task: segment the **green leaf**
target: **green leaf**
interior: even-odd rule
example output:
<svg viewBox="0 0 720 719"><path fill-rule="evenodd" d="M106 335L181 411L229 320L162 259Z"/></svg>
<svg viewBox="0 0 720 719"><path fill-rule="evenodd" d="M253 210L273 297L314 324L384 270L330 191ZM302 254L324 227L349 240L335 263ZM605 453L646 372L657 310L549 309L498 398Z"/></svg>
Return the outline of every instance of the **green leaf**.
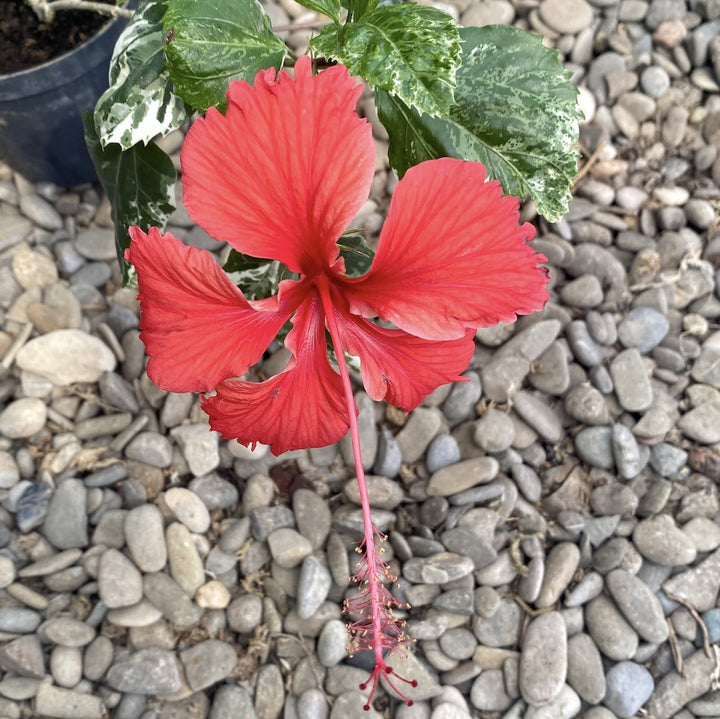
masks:
<svg viewBox="0 0 720 719"><path fill-rule="evenodd" d="M339 251L345 262L346 275L350 277L359 277L367 273L370 268L375 253L366 243L362 236L354 235L343 235L338 241Z"/></svg>
<svg viewBox="0 0 720 719"><path fill-rule="evenodd" d="M479 28L465 28L460 31L463 44L463 63L457 74L456 104L446 118L435 118L420 114L397 98L382 92L375 93L378 113L390 136L389 160L400 176L410 167L424 160L447 156L483 162L491 177L500 181L506 193L524 198L529 192L539 213L551 221L558 221L566 211L571 195L572 181L577 172L578 123L581 115L577 102L577 91L556 52L543 46L541 37L512 27L498 25Z"/></svg>
<svg viewBox="0 0 720 719"><path fill-rule="evenodd" d="M233 283L239 287L248 300L254 300L269 297L277 293L279 283L285 276L287 270L286 266L276 260L254 258L232 249L223 268Z"/></svg>
<svg viewBox="0 0 720 719"><path fill-rule="evenodd" d="M446 115L452 105L457 71L461 59L458 29L451 16L437 9L412 3L379 7L363 15L360 20L342 26L332 25L325 26L311 44L317 54L333 59L347 66L352 74L362 76L373 87L391 93L404 103L430 115Z"/></svg>
<svg viewBox="0 0 720 719"><path fill-rule="evenodd" d="M340 23L340 15L341 5L340 0L298 0L299 4L303 6L325 15L333 19L336 23Z"/></svg>
<svg viewBox="0 0 720 719"><path fill-rule="evenodd" d="M259 70L272 68L280 69L286 55L286 45L272 31L270 20L257 0L167 0L168 9L163 19L164 28L168 34L165 53L170 75L177 91L195 109L203 111L212 106L224 108L226 91L231 80L243 79L251 83Z"/></svg>
<svg viewBox="0 0 720 719"><path fill-rule="evenodd" d="M147 144L158 135L165 135L188 120L188 110L184 101L174 92L165 63L164 49L165 37L161 22L165 9L165 0L150 0L136 11L118 41L110 65L110 86L99 99L95 108L95 122L103 148L111 143L118 143L125 150L140 142Z"/></svg>
<svg viewBox="0 0 720 719"><path fill-rule="evenodd" d="M174 209L174 190L177 174L171 159L153 142L147 145L137 144L124 152L118 144L111 144L103 148L96 131L92 113L84 113L83 118L85 140L99 178L112 206L112 218L114 223L117 254L121 266L124 286L131 283L134 273L131 266L124 258L124 252L130 242L128 227L136 224L146 230L151 226L163 228Z"/></svg>

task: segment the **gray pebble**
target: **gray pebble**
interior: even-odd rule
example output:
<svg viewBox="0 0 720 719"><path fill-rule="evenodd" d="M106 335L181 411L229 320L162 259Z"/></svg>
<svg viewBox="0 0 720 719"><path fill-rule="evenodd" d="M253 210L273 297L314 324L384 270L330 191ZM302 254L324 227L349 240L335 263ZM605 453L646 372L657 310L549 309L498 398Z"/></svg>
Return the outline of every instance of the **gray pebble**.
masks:
<svg viewBox="0 0 720 719"><path fill-rule="evenodd" d="M373 470L376 474L391 478L396 476L400 470L402 463L402 453L394 437L391 433L388 428L383 426L381 428L378 440L378 447L375 462L373 466Z"/></svg>
<svg viewBox="0 0 720 719"><path fill-rule="evenodd" d="M155 505L147 504L132 509L127 512L124 523L124 531L128 549L133 560L139 569L144 572L157 572L164 568L167 560L167 550L162 516Z"/></svg>
<svg viewBox="0 0 720 719"><path fill-rule="evenodd" d="M603 703L609 708L621 719L631 717L649 700L654 688L654 681L649 671L642 665L628 661L623 661L611 667L606 676L607 690Z"/></svg>
<svg viewBox="0 0 720 719"><path fill-rule="evenodd" d="M610 416L606 400L598 390L586 383L582 383L572 388L566 395L564 404L567 414L574 419L587 425L605 425L609 423Z"/></svg>
<svg viewBox="0 0 720 719"><path fill-rule="evenodd" d="M318 638L317 647L318 658L321 664L326 667L334 666L340 663L347 655L347 629L342 621L335 619L327 622L324 626Z"/></svg>
<svg viewBox="0 0 720 719"><path fill-rule="evenodd" d="M455 383L450 393L443 406L443 412L449 423L452 425L456 424L470 417L475 405L480 399L482 392L482 388L479 375L473 371L462 373L469 381Z"/></svg>
<svg viewBox="0 0 720 719"><path fill-rule="evenodd" d="M583 633L572 635L568 640L567 655L568 665L567 682L584 701L590 704L597 704L604 698L606 691L605 676L601 656L590 635Z"/></svg>
<svg viewBox="0 0 720 719"><path fill-rule="evenodd" d="M648 586L632 574L622 569L617 569L610 572L606 577L606 585L611 595L627 620L645 642L661 644L668 639L668 629L660 602Z"/></svg>
<svg viewBox="0 0 720 719"><path fill-rule="evenodd" d="M613 455L618 472L623 479L631 479L638 475L641 469L641 463L640 454L637 442L631 430L620 424L614 424L612 427L612 433L611 438Z"/></svg>
<svg viewBox="0 0 720 719"><path fill-rule="evenodd" d="M473 631L480 643L488 647L512 647L518 640L522 610L518 604L512 600L503 599L498 602L496 610L489 617L479 616L473 627Z"/></svg>
<svg viewBox="0 0 720 719"><path fill-rule="evenodd" d="M551 443L559 442L564 435L563 427L556 413L539 397L524 391L520 391L515 394L514 401L514 408L518 415L543 438Z"/></svg>
<svg viewBox="0 0 720 719"><path fill-rule="evenodd" d="M34 701L34 708L38 716L56 717L60 719L102 719L106 715L105 708L101 699L91 694L54 686L50 683L42 682L39 686Z"/></svg>
<svg viewBox="0 0 720 719"><path fill-rule="evenodd" d="M125 449L125 455L130 459L145 463L155 467L164 468L170 466L172 459L172 446L169 440L163 435L156 432L146 431L138 434L132 439Z"/></svg>
<svg viewBox="0 0 720 719"><path fill-rule="evenodd" d="M191 689L196 692L200 691L230 676L235 668L238 659L234 647L229 643L215 639L207 639L196 644L191 647L180 652L179 656L185 671L185 676Z"/></svg>
<svg viewBox="0 0 720 719"><path fill-rule="evenodd" d="M652 403L653 397L652 387L640 354L637 348L630 348L619 353L610 363L610 373L612 377L616 395L622 407L629 412L641 412L648 409Z"/></svg>
<svg viewBox="0 0 720 719"><path fill-rule="evenodd" d="M453 464L460 461L461 457L460 448L456 440L452 435L446 434L441 434L433 439L428 448L426 455L426 466L429 472L433 473L442 468Z"/></svg>
<svg viewBox="0 0 720 719"><path fill-rule="evenodd" d="M667 72L663 68L656 65L652 65L644 69L640 76L640 82L644 92L653 98L658 98L665 94L670 86L670 78Z"/></svg>
<svg viewBox="0 0 720 719"><path fill-rule="evenodd" d="M158 572L145 575L143 579L144 596L162 612L164 618L181 628L188 629L197 625L203 612L197 605L193 603L185 592L169 575Z"/></svg>
<svg viewBox="0 0 720 719"><path fill-rule="evenodd" d="M570 582L578 565L580 558L580 552L577 546L570 542L561 542L553 547L548 554L545 563L545 574L542 586L535 605L540 608L553 606Z"/></svg>
<svg viewBox="0 0 720 719"><path fill-rule="evenodd" d="M100 559L98 574L97 578L99 595L108 608L114 608L128 606L135 604L141 600L143 592L141 575L139 571L125 555L115 549L109 549L103 553Z"/></svg>
<svg viewBox="0 0 720 719"><path fill-rule="evenodd" d="M190 482L188 489L198 496L210 512L219 509L229 510L236 506L239 500L239 493L237 487L232 483L213 472L203 476L197 477Z"/></svg>
<svg viewBox="0 0 720 719"><path fill-rule="evenodd" d="M112 665L106 675L106 683L118 691L145 694L171 694L180 690L182 686L181 670L179 662L174 652L156 647L139 650L127 658Z"/></svg>
<svg viewBox="0 0 720 719"><path fill-rule="evenodd" d="M537 617L530 622L525 631L520 659L519 676L519 689L524 700L532 705L542 705L552 700L560 693L565 681L567 670L567 635L565 622L559 612L548 612Z"/></svg>
<svg viewBox="0 0 720 719"><path fill-rule="evenodd" d="M312 548L308 540L293 529L287 528L281 528L272 532L267 539L268 545L273 559L280 567L288 569L300 565L306 557L312 553Z"/></svg>
<svg viewBox="0 0 720 719"><path fill-rule="evenodd" d="M42 528L43 533L52 544L59 549L67 549L86 546L88 542L86 507L87 490L82 481L75 479L66 479L56 490L51 499Z"/></svg>
<svg viewBox="0 0 720 719"><path fill-rule="evenodd" d="M34 632L41 622L41 615L37 612L31 609L20 607L0 607L0 631L15 634L26 634Z"/></svg>
<svg viewBox="0 0 720 719"><path fill-rule="evenodd" d="M327 568L314 556L310 555L302 561L297 590L297 611L300 619L306 619L313 615L327 598L332 582L331 576Z"/></svg>
<svg viewBox="0 0 720 719"><path fill-rule="evenodd" d="M228 624L235 631L242 634L250 634L261 623L263 614L262 600L257 594L245 594L238 597L231 602L227 609Z"/></svg>
<svg viewBox="0 0 720 719"><path fill-rule="evenodd" d="M634 655L639 643L638 635L627 622L611 600L602 594L588 603L585 608L585 619L588 631L590 635L602 653L609 658L618 661L629 659Z"/></svg>
<svg viewBox="0 0 720 719"><path fill-rule="evenodd" d="M590 337L586 323L581 320L575 320L566 327L566 334L569 346L575 358L582 364L587 367L591 367L600 364L602 360L602 351L599 345Z"/></svg>
<svg viewBox="0 0 720 719"><path fill-rule="evenodd" d="M409 463L416 462L422 457L431 441L439 431L442 425L442 414L435 408L418 407L410 415L405 425L395 438L404 462Z"/></svg>
<svg viewBox="0 0 720 719"><path fill-rule="evenodd" d="M480 457L473 459L469 459L441 469L434 473L427 487L427 494L431 496L452 496L477 485L490 482L497 476L499 469L498 461L491 457Z"/></svg>
<svg viewBox="0 0 720 719"><path fill-rule="evenodd" d="M666 514L661 514L638 523L633 533L633 542L642 555L651 561L666 566L678 566L692 563L696 555L695 545L689 537L677 527L671 517Z"/></svg>
<svg viewBox="0 0 720 719"><path fill-rule="evenodd" d="M643 354L647 354L659 344L669 331L669 323L665 316L657 310L651 307L641 306L632 309L620 323L618 327L618 338L625 347L635 347Z"/></svg>

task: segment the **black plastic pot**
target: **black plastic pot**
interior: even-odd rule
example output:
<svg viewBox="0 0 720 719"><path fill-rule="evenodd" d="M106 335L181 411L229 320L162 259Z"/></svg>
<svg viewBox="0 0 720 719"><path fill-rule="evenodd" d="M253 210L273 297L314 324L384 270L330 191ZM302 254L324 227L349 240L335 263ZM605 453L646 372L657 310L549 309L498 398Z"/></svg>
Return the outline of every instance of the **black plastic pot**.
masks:
<svg viewBox="0 0 720 719"><path fill-rule="evenodd" d="M96 174L85 145L81 116L81 112L92 111L98 98L108 86L108 69L115 43L127 21L121 18L114 18L100 32L68 53L44 64L27 70L0 76L0 158L31 181L50 181L64 187L96 180Z"/></svg>

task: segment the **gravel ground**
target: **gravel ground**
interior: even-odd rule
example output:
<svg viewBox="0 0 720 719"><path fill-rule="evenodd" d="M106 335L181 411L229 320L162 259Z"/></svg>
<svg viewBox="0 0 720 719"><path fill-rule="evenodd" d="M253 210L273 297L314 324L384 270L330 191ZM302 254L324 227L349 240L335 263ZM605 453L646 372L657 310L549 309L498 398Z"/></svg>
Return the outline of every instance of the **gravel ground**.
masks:
<svg viewBox="0 0 720 719"><path fill-rule="evenodd" d="M419 682L411 709L382 694L368 714L357 686L366 676L366 657L347 658L341 608L361 520L348 443L273 457L261 447L253 452L210 433L195 396L161 392L146 377L135 296L119 286L108 203L96 189L33 185L0 167L0 718L120 719L312 719L386 716L401 719L573 719L719 717L720 713L720 504L720 273L717 209L720 196L720 3L715 0L487 0L440 5L470 26L503 21L541 32L561 53L581 89L583 162L570 213L554 226L539 220L535 247L550 258L552 297L544 312L477 333L477 350L464 383L440 388L409 416L357 394L364 452L376 522L389 536L386 555L399 578L398 594L411 604L407 625L416 642L394 668ZM373 193L357 219L376 237L395 182L386 165L386 136L375 122L379 158ZM188 243L223 253L179 208L169 228ZM312 22L314 15L289 0L267 7L276 25ZM266 356L260 371L273 373L286 359L283 349ZM182 137L178 132L162 142L176 157ZM289 41L301 50L307 34L298 30Z"/></svg>

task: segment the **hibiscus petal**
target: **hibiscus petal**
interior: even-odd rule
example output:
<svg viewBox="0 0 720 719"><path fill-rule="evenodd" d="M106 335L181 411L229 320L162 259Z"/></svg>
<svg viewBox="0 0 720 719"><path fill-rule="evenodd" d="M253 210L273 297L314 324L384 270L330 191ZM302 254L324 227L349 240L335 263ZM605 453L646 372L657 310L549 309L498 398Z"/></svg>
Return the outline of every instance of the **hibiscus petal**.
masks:
<svg viewBox="0 0 720 719"><path fill-rule="evenodd" d="M301 306L293 319L294 327L288 335L285 343L294 355L288 366L282 373L260 383L229 380L218 385L216 396L204 398L202 405L210 418L210 426L228 439L237 439L241 444L250 445L258 442L269 445L275 455L294 449L325 446L339 440L347 433L349 422L340 376L330 366L327 356L323 313L319 297L313 295Z"/></svg>
<svg viewBox="0 0 720 719"><path fill-rule="evenodd" d="M346 292L353 312L368 316L376 315L413 334L430 339L448 339L464 337L467 329L514 321L517 314L527 314L542 308L548 297L546 272L538 264L546 260L525 243L534 236L534 228L528 223L518 226L518 200L509 196L502 197L502 188L497 181L486 182L486 169L479 163L443 158L422 163L410 169L396 187L371 269L365 277L347 281Z"/></svg>
<svg viewBox="0 0 720 719"><path fill-rule="evenodd" d="M363 383L368 394L374 401L384 400L409 412L418 406L423 399L441 385L461 380L460 373L467 368L474 351L474 331L468 330L463 338L444 341L426 340L400 330L384 328L347 312L340 311L336 313L345 351L360 358Z"/></svg>
<svg viewBox="0 0 720 719"><path fill-rule="evenodd" d="M370 126L354 112L362 89L343 66L334 66L313 77L310 58L303 55L295 65L294 79L282 71L275 80L275 70L258 72L254 87L242 81L232 82L228 91L228 108L225 117L213 108L190 128L182 149L184 201L191 217L216 239L228 241L236 250L249 255L280 260L292 270L311 276L331 265L338 256L337 239L365 201L374 175L375 149Z"/></svg>
<svg viewBox="0 0 720 719"><path fill-rule="evenodd" d="M221 380L242 375L257 361L300 301L291 291L281 303L274 297L251 304L231 282L209 253L184 244L170 234L163 235L154 226L147 234L137 227L130 227L131 244L125 255L137 271L141 309L141 336L150 358L147 370L150 377L159 387L173 392L207 391L215 387Z"/></svg>

